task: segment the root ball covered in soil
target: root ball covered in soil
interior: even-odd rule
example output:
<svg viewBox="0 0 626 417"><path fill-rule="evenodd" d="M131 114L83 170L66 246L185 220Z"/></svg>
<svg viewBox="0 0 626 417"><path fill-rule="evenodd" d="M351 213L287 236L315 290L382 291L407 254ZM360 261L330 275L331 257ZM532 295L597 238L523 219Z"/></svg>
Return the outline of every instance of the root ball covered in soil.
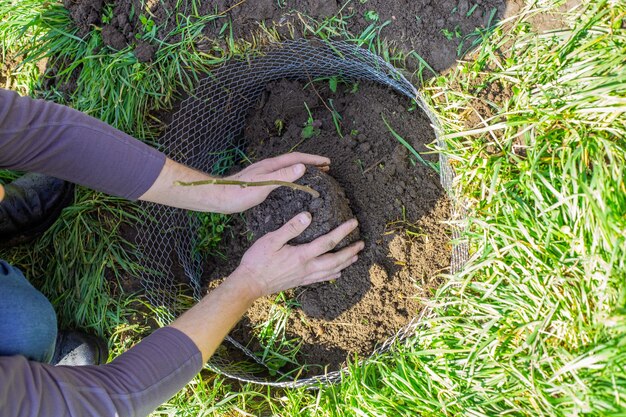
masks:
<svg viewBox="0 0 626 417"><path fill-rule="evenodd" d="M321 193L319 198L314 198L309 194L286 187L280 187L272 192L264 202L248 211L246 217L247 226L254 236L254 240L258 239L268 233L275 231L299 213L306 211L310 212L312 216L312 221L302 234L291 240L291 244L301 244L308 243L319 237L328 233L344 222L354 218L344 191L335 179L315 167L309 166L303 176L295 183L308 186ZM340 249L359 239L358 228L337 244L336 249Z"/></svg>

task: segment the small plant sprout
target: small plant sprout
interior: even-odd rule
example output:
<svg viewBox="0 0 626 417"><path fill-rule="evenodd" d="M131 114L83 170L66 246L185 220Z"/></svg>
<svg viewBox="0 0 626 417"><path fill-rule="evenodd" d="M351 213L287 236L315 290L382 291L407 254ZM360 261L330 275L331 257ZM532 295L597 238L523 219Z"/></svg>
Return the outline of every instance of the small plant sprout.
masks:
<svg viewBox="0 0 626 417"><path fill-rule="evenodd" d="M277 131L277 135L281 137L284 132L285 122L281 119L276 119L274 123L274 125Z"/></svg>
<svg viewBox="0 0 626 417"><path fill-rule="evenodd" d="M338 77L334 76L329 78L329 88L331 91L331 92L335 93L337 92L338 82Z"/></svg>
<svg viewBox="0 0 626 417"><path fill-rule="evenodd" d="M315 87L315 86L312 82L306 85L310 85L315 93L321 101L326 109L331 113L332 120L338 134L342 139L344 136L341 128L342 124L342 118L340 114L334 106L333 99L328 98L328 104L326 101L319 93ZM333 92L337 92L337 87L339 82L343 82L337 75L332 77L328 78L329 85L329 89ZM309 125L313 125L315 128L314 121L312 124L311 120L313 120L311 113L307 106L307 110L309 114L309 119L305 128L306 129ZM321 123L320 126L316 126L321 128ZM322 79L317 79L318 81Z"/></svg>
<svg viewBox="0 0 626 417"><path fill-rule="evenodd" d="M403 233L410 238L423 238L427 241L428 237L426 234L422 233L418 225L408 220L406 212L406 207L402 206L401 218L397 220L390 222L385 225L385 230L384 235Z"/></svg>
<svg viewBox="0 0 626 417"><path fill-rule="evenodd" d="M450 40L457 39L462 37L462 33L460 28L461 27L457 25L452 31L450 30L445 28L441 30L442 33L446 39Z"/></svg>
<svg viewBox="0 0 626 417"><path fill-rule="evenodd" d="M154 38L156 36L157 28L155 21L151 19L142 14L139 17L143 30L143 34L150 38ZM135 36L138 40L144 36L138 32Z"/></svg>
<svg viewBox="0 0 626 417"><path fill-rule="evenodd" d="M307 87L313 86L313 83L320 82L327 82L329 90L333 93L336 93L340 84L348 85L350 84L339 75L335 75L333 76L328 76L318 77L314 79L310 79L308 83L305 84L304 88L309 88Z"/></svg>
<svg viewBox="0 0 626 417"><path fill-rule="evenodd" d="M308 114L308 119L301 132L301 137L304 139L308 139L319 134L320 133L321 121L314 119L308 106L305 102L304 104Z"/></svg>
<svg viewBox="0 0 626 417"><path fill-rule="evenodd" d="M369 10L365 12L364 15L365 20L372 22L376 22L379 20L379 16L377 12L373 10Z"/></svg>
<svg viewBox="0 0 626 417"><path fill-rule="evenodd" d="M452 40L454 37L452 32L448 29L445 28L441 30L441 32L447 40Z"/></svg>

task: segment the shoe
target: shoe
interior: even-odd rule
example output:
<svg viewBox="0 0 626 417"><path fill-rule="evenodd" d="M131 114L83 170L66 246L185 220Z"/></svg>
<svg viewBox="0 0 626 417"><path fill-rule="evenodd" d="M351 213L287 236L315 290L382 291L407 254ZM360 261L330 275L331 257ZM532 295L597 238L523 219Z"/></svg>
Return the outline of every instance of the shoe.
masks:
<svg viewBox="0 0 626 417"><path fill-rule="evenodd" d="M77 331L70 330L60 331L58 335L54 354L50 364L57 366L61 365L68 366L101 365L108 360L108 349L106 341L102 338Z"/></svg>
<svg viewBox="0 0 626 417"><path fill-rule="evenodd" d="M8 184L3 186L5 193L4 197L0 203L0 248L14 246L31 241L43 234L56 220L63 209L73 202L75 185L56 178L34 173L28 173Z"/></svg>

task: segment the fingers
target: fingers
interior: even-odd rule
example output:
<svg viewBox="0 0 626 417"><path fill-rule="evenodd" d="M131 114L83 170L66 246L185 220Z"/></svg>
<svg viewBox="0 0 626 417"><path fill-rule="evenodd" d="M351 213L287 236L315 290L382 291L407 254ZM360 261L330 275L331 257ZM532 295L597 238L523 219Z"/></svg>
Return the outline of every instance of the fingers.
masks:
<svg viewBox="0 0 626 417"><path fill-rule="evenodd" d="M311 215L307 212L302 212L295 216L277 230L267 235L274 249L279 249L285 245L290 240L301 234L311 223Z"/></svg>
<svg viewBox="0 0 626 417"><path fill-rule="evenodd" d="M307 285L313 283L326 281L339 278L341 275L341 271L348 267L357 261L358 259L357 253L362 250L364 246L363 242L358 242L336 253L323 255L315 260L314 268L318 270L310 274L306 279L303 285Z"/></svg>
<svg viewBox="0 0 626 417"><path fill-rule="evenodd" d="M265 174L259 175L258 180L263 181L275 180L282 181L293 182L303 176L306 170L305 164L300 163L281 168L275 171Z"/></svg>
<svg viewBox="0 0 626 417"><path fill-rule="evenodd" d="M364 247L364 243L361 241L353 244L335 253L331 253L319 256L314 262L314 269L322 271L332 274L337 273L353 263L357 260L357 255Z"/></svg>
<svg viewBox="0 0 626 417"><path fill-rule="evenodd" d="M352 219L342 224L327 234L316 239L310 243L304 245L307 249L307 253L314 257L321 255L335 248L336 245L344 238L348 235L357 227L358 223L356 219Z"/></svg>
<svg viewBox="0 0 626 417"><path fill-rule="evenodd" d="M341 277L341 273L335 273L337 274L327 275L311 276L301 285L311 285L309 284L324 282L338 279Z"/></svg>
<svg viewBox="0 0 626 417"><path fill-rule="evenodd" d="M297 164L314 165L330 165L330 159L322 156L303 153L294 152L292 153L284 154L276 157L267 159L263 161L269 171L276 171L282 168L289 167Z"/></svg>

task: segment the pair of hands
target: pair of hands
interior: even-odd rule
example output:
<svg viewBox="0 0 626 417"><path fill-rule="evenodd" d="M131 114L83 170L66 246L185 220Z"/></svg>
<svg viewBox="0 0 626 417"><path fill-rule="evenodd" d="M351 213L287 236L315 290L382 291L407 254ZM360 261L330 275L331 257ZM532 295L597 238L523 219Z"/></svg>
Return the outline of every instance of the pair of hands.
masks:
<svg viewBox="0 0 626 417"><path fill-rule="evenodd" d="M198 303L170 325L184 333L196 344L205 361L213 354L223 338L257 298L294 287L339 278L341 270L358 260L356 255L363 247L363 242L358 242L335 253L327 253L357 226L356 220L348 221L329 233L307 244L295 246L286 243L302 233L311 222L311 214L300 213L276 231L267 234L255 242L243 256L239 266L220 286L210 292ZM172 162L168 162L157 185L145 196L147 200L197 210L227 212L242 211L262 202L276 186L239 188L241 187L212 185L205 187L171 187L175 180L206 180L206 175ZM230 178L250 182L273 180L294 181L304 174L304 164L327 165L331 162L327 158L311 155L294 153L262 161L252 165Z"/></svg>
<svg viewBox="0 0 626 417"><path fill-rule="evenodd" d="M364 247L363 242L357 242L335 253L328 253L357 226L357 221L353 219L341 225L329 233L305 245L291 246L286 243L302 233L311 223L311 214L304 212L296 216L279 229L266 235L257 241L244 255L239 266L226 281L241 287L255 298L271 294L295 287L339 278L342 270L357 261L357 255ZM227 179L250 182L276 180L293 182L304 174L306 165L328 166L331 160L321 156L299 153L291 153L261 161L252 165ZM263 202L276 186L243 188L231 186L221 190L220 197L222 211L230 213L243 211Z"/></svg>

